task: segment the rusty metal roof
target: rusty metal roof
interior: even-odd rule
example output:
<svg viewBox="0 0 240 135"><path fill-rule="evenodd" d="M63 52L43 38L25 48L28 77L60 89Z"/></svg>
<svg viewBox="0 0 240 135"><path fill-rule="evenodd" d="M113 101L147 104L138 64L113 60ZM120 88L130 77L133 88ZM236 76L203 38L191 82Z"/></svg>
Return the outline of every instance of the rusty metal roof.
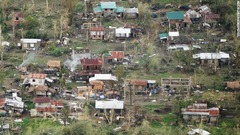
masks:
<svg viewBox="0 0 240 135"><path fill-rule="evenodd" d="M90 27L89 30L92 31L105 31L105 28L103 27Z"/></svg>
<svg viewBox="0 0 240 135"><path fill-rule="evenodd" d="M45 79L47 75L48 74L36 74L32 73L27 76L30 78L43 79Z"/></svg>
<svg viewBox="0 0 240 135"><path fill-rule="evenodd" d="M102 65L103 63L101 58L97 58L95 59L81 59L80 61L82 65Z"/></svg>
<svg viewBox="0 0 240 135"><path fill-rule="evenodd" d="M41 98L34 98L33 102L36 103L50 103L50 98L48 97L43 97Z"/></svg>

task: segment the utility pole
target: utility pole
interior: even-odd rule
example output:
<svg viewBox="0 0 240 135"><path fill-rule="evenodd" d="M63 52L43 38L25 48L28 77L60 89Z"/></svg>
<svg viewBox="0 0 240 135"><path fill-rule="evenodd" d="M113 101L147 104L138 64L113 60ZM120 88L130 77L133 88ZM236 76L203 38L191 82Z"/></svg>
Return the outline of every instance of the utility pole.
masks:
<svg viewBox="0 0 240 135"><path fill-rule="evenodd" d="M2 39L2 28L0 24L0 44L1 58L1 64L3 61L3 52Z"/></svg>

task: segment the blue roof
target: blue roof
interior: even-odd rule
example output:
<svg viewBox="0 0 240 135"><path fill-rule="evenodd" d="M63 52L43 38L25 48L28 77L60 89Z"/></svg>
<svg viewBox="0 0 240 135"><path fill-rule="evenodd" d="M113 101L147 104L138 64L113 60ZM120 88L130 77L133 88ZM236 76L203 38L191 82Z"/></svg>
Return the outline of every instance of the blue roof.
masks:
<svg viewBox="0 0 240 135"><path fill-rule="evenodd" d="M116 9L117 7L116 6L116 2L101 2L100 5L102 9Z"/></svg>
<svg viewBox="0 0 240 135"><path fill-rule="evenodd" d="M169 20L183 20L184 19L184 15L183 12L176 11L174 12L166 12L166 15Z"/></svg>
<svg viewBox="0 0 240 135"><path fill-rule="evenodd" d="M159 35L160 39L164 39L168 37L169 36L168 33L160 33Z"/></svg>
<svg viewBox="0 0 240 135"><path fill-rule="evenodd" d="M99 5L95 7L93 7L93 12L96 13L102 12L101 6Z"/></svg>
<svg viewBox="0 0 240 135"><path fill-rule="evenodd" d="M124 12L124 7L117 7L115 10L116 13L120 13Z"/></svg>

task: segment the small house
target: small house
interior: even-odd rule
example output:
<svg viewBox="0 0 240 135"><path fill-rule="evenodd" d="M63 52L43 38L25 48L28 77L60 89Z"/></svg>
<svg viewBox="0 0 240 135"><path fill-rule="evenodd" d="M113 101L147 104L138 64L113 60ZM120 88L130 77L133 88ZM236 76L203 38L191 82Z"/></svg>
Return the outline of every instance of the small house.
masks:
<svg viewBox="0 0 240 135"><path fill-rule="evenodd" d="M218 119L220 115L220 111L219 108L215 107L211 108L207 108L207 104L203 103L196 103L191 106L186 107L188 108L183 108L181 109L183 117L183 118L186 122L193 121L202 121L210 123L214 123L218 122Z"/></svg>
<svg viewBox="0 0 240 135"><path fill-rule="evenodd" d="M219 14L215 14L211 13L209 14L205 14L203 19L204 23L208 23L210 25L216 25L219 19L220 19L220 15Z"/></svg>
<svg viewBox="0 0 240 135"><path fill-rule="evenodd" d="M19 44L18 42L18 47L23 48L21 49L29 51L33 51L37 50L37 49L40 45L41 39L21 39Z"/></svg>
<svg viewBox="0 0 240 135"><path fill-rule="evenodd" d="M39 98L34 98L33 101L35 104L35 109L34 109L30 111L31 112L31 116L45 116L49 114L56 114L57 110L57 108L55 106L51 105L51 101L49 97L43 97Z"/></svg>
<svg viewBox="0 0 240 135"><path fill-rule="evenodd" d="M116 28L115 31L115 37L118 38L129 38L131 34L131 29L129 28Z"/></svg>
<svg viewBox="0 0 240 135"><path fill-rule="evenodd" d="M181 25L184 20L184 16L183 12L179 11L173 11L171 12L166 12L166 16L168 20L169 26L169 31L178 31L181 27ZM175 28L174 26L175 24Z"/></svg>
<svg viewBox="0 0 240 135"><path fill-rule="evenodd" d="M108 56L104 59L109 63L116 63L123 62L125 55L124 51L109 51L109 56Z"/></svg>
<svg viewBox="0 0 240 135"><path fill-rule="evenodd" d="M93 70L97 70L101 71L101 70L103 63L101 58L89 59L85 58L87 59L80 59L80 62L82 66L82 70L90 71Z"/></svg>
<svg viewBox="0 0 240 135"><path fill-rule="evenodd" d="M166 43L168 39L169 36L168 33L160 33L159 35L160 41Z"/></svg>
<svg viewBox="0 0 240 135"><path fill-rule="evenodd" d="M116 2L100 2L100 4L94 7L93 8L94 15L95 14L98 16L106 17L110 16L114 16L116 15L115 12L116 7L117 9Z"/></svg>
<svg viewBox="0 0 240 135"><path fill-rule="evenodd" d="M134 8L125 8L124 13L124 18L129 19L134 19L139 17L139 12L138 8L132 7Z"/></svg>
<svg viewBox="0 0 240 135"><path fill-rule="evenodd" d="M22 98L17 96L17 93L12 93L12 96L11 97L1 98L0 101L0 109L1 107L3 111L4 110L9 113L11 112L9 112L10 110L13 114L14 115L21 115L24 110L24 101L23 103Z"/></svg>
<svg viewBox="0 0 240 135"><path fill-rule="evenodd" d="M217 65L217 66L221 65L220 66L228 62L228 61L230 57L230 55L226 53L222 52L218 52L220 53L204 53L194 54L193 57L195 59L199 59L201 65L209 66L213 66Z"/></svg>
<svg viewBox="0 0 240 135"><path fill-rule="evenodd" d="M61 64L60 60L48 60L47 65L48 68L55 69L59 69L57 70L61 69Z"/></svg>
<svg viewBox="0 0 240 135"><path fill-rule="evenodd" d="M46 84L45 83L45 80L47 76L47 74L40 74L32 73L28 75L25 79L23 83L24 84L29 84L33 86L42 85Z"/></svg>
<svg viewBox="0 0 240 135"><path fill-rule="evenodd" d="M38 97L48 97L49 95L49 97L55 93L56 91L54 89L50 88L47 87L49 86L41 85L36 85L38 86L33 86L29 88L28 92L31 96Z"/></svg>
<svg viewBox="0 0 240 135"><path fill-rule="evenodd" d="M90 27L89 30L90 39L97 40L103 40L105 36L105 28L101 26L96 26L94 27Z"/></svg>
<svg viewBox="0 0 240 135"><path fill-rule="evenodd" d="M116 114L121 115L124 108L124 101L119 100L115 99L110 99L106 100L95 100L95 109L96 109L99 111L97 112L98 116L104 116L104 110L106 110L107 112L111 112L109 111L113 110L115 114L116 116ZM105 115L107 115L106 113Z"/></svg>

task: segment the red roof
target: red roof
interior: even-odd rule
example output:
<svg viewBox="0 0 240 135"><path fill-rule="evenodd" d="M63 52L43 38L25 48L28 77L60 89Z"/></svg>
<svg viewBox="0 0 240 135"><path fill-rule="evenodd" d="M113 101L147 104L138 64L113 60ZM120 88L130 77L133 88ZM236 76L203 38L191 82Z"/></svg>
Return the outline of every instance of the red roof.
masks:
<svg viewBox="0 0 240 135"><path fill-rule="evenodd" d="M146 86L147 84L147 80L130 80L130 84L140 86Z"/></svg>
<svg viewBox="0 0 240 135"><path fill-rule="evenodd" d="M220 114L220 113L219 109L209 109L209 115L212 116L219 116Z"/></svg>
<svg viewBox="0 0 240 135"><path fill-rule="evenodd" d="M187 23L191 23L191 21L187 15L186 17L185 15L184 20L183 22Z"/></svg>
<svg viewBox="0 0 240 135"><path fill-rule="evenodd" d="M5 105L5 98L0 98L0 108L4 107Z"/></svg>
<svg viewBox="0 0 240 135"><path fill-rule="evenodd" d="M88 29L91 31L105 31L105 28L103 27L92 27Z"/></svg>
<svg viewBox="0 0 240 135"><path fill-rule="evenodd" d="M113 58L122 59L123 59L125 55L123 51L110 51L110 53Z"/></svg>
<svg viewBox="0 0 240 135"><path fill-rule="evenodd" d="M41 79L45 79L47 75L48 74L32 74L32 73L27 76L30 78Z"/></svg>
<svg viewBox="0 0 240 135"><path fill-rule="evenodd" d="M101 58L97 58L95 59L81 59L80 61L82 65L102 65L103 63Z"/></svg>
<svg viewBox="0 0 240 135"><path fill-rule="evenodd" d="M34 98L33 102L36 103L49 103L50 102L50 98L48 97L44 97L40 98Z"/></svg>
<svg viewBox="0 0 240 135"><path fill-rule="evenodd" d="M55 108L51 107L48 107L40 108L40 107L35 109L39 112L56 112L58 110L54 107Z"/></svg>
<svg viewBox="0 0 240 135"><path fill-rule="evenodd" d="M51 103L51 105L59 106L63 106L63 102L59 100L52 100Z"/></svg>

